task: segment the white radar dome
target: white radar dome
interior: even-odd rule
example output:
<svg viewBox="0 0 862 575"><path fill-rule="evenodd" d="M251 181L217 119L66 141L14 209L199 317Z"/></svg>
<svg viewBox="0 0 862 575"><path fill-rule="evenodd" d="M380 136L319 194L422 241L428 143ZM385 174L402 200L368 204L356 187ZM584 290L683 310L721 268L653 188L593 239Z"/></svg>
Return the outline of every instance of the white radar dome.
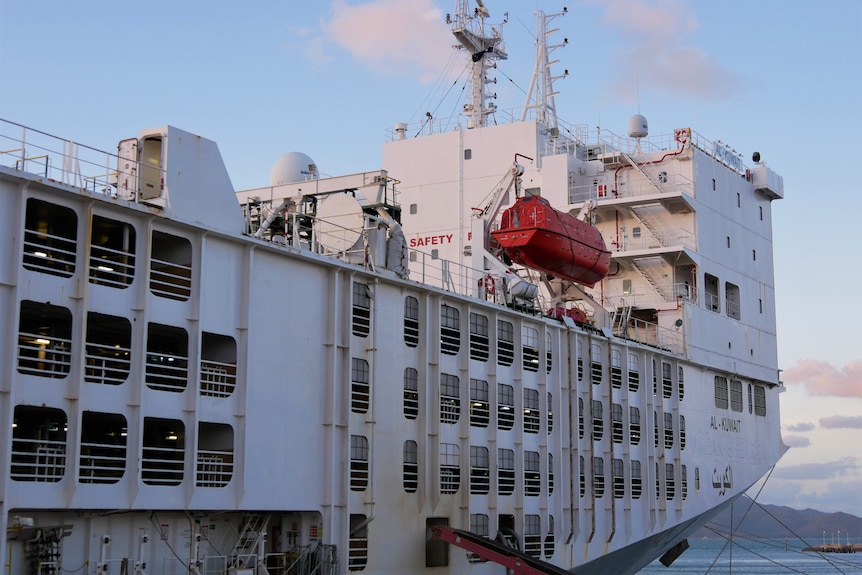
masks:
<svg viewBox="0 0 862 575"><path fill-rule="evenodd" d="M317 167L314 161L306 154L299 152L290 152L283 155L277 160L272 169L270 176L270 185L277 185L305 181L319 178Z"/></svg>
<svg viewBox="0 0 862 575"><path fill-rule="evenodd" d="M643 115L637 114L631 117L628 122L628 136L634 138L642 138L648 136L648 123L646 118Z"/></svg>

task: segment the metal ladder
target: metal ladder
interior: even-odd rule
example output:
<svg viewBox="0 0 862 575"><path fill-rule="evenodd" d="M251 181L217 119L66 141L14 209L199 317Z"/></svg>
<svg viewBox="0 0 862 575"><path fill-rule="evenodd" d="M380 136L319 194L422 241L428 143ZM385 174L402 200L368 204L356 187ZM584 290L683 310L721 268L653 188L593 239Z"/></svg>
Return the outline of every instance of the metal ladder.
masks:
<svg viewBox="0 0 862 575"><path fill-rule="evenodd" d="M260 567L266 572L265 567L262 563L263 559L262 551L266 536L267 527L271 517L271 514L255 514L248 516L236 542L229 555L230 559L228 564L228 568L255 568L256 572L261 572Z"/></svg>

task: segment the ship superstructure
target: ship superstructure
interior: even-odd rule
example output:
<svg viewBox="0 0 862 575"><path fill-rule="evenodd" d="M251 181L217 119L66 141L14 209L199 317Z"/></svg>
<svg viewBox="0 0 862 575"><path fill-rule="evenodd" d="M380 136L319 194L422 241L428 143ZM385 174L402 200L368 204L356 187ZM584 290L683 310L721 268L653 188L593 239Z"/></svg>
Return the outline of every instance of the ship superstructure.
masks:
<svg viewBox="0 0 862 575"><path fill-rule="evenodd" d="M506 58L500 26L486 26L487 8L461 1L451 22L474 67L463 126L408 139L402 123L384 146L383 170L323 179L309 157L292 153L280 159L267 186L235 193L214 142L170 126L144 130L109 154L9 122L0 131L0 211L7 247L0 256L0 400L4 478L0 486L4 542L0 555L9 573L205 573L209 574L414 573L632 573L660 555L669 561L685 549L685 538L761 478L781 456L770 203L783 196L782 179L757 159L749 168L733 150L683 127L664 137L649 137L645 118L633 117L626 138L567 125L556 117L549 60L552 15L538 14L539 50L531 94L521 113L507 114L488 104L491 63ZM551 208L599 233L610 262L587 281L525 266L496 240L504 214L521 200L538 226Z"/></svg>

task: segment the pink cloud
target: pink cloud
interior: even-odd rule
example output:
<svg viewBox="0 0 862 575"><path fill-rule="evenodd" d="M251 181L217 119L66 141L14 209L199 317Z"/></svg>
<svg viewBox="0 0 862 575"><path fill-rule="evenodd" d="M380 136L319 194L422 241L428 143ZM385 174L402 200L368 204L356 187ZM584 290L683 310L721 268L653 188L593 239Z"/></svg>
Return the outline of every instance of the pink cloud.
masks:
<svg viewBox="0 0 862 575"><path fill-rule="evenodd" d="M842 397L855 397L862 398L862 361L853 361L840 370L825 361L813 360L801 360L793 367L783 372L783 378L786 384L803 384L811 395L820 395Z"/></svg>
<svg viewBox="0 0 862 575"><path fill-rule="evenodd" d="M789 447L796 448L800 448L809 447L811 443L809 438L804 436L796 435L786 435L782 436L783 442Z"/></svg>
<svg viewBox="0 0 862 575"><path fill-rule="evenodd" d="M822 418L819 421L821 427L829 429L862 429L862 416L849 416L835 415Z"/></svg>
<svg viewBox="0 0 862 575"><path fill-rule="evenodd" d="M648 0L592 0L596 4L605 7L604 20L608 26L622 33L628 44L615 59L615 63L620 64L617 71L616 88L622 95L633 96L632 78L637 78L640 88L649 88L714 99L736 94L743 88L744 80L709 56L690 40L700 26L686 0L668 0L661 2L652 2Z"/></svg>
<svg viewBox="0 0 862 575"><path fill-rule="evenodd" d="M373 68L392 74L414 73L422 79L431 79L437 76L444 68L451 54L452 37L441 13L432 0L375 0L356 5L347 4L344 0L337 0L333 5L331 20L322 23L322 29L330 40L350 52L353 58Z"/></svg>

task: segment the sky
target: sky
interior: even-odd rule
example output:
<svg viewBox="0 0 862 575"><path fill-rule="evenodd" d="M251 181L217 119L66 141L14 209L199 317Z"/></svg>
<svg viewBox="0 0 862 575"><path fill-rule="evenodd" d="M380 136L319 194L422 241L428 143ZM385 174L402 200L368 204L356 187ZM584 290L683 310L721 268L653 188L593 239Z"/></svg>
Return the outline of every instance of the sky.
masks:
<svg viewBox="0 0 862 575"><path fill-rule="evenodd" d="M851 287L862 285L862 258L855 243L862 211L862 181L855 172L862 159L862 0L730 0L723 2L684 0L588 0L572 1L486 0L494 24L509 16L503 28L509 58L498 67L497 104L501 109L522 107L533 66L534 10L568 13L553 20L555 42L567 37L568 45L553 52L555 76L568 69L569 76L555 82L557 115L568 123L600 126L623 135L632 113L646 115L653 135L689 126L707 139L725 141L749 158L754 151L784 178L785 199L773 203L779 359L786 390L781 399L783 438L791 448L773 472L757 501L862 515L862 316ZM455 0L342 0L292 1L150 0L142 2L43 0L0 0L0 117L105 150L146 128L170 124L217 142L237 190L268 185L270 168L281 154L296 150L309 154L326 176L380 169L382 142L396 122L420 122L428 111L438 118L455 115L463 103L465 65L443 19L455 10Z"/></svg>

